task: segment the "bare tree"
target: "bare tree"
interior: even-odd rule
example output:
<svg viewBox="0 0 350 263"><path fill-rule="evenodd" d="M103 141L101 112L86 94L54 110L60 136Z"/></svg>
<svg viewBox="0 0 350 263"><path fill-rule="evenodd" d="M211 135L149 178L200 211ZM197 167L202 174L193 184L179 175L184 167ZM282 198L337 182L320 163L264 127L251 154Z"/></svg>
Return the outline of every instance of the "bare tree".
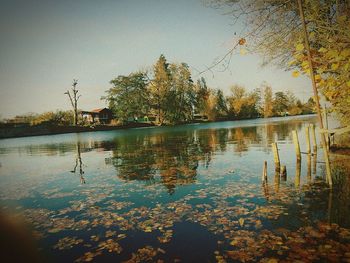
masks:
<svg viewBox="0 0 350 263"><path fill-rule="evenodd" d="M74 126L77 126L78 124L78 109L77 107L78 101L81 96L82 95L78 95L77 97L78 90L76 88L78 81L79 80L73 79L73 83L72 86L71 91L67 90L64 94L67 94L70 100L71 104L73 108L74 114Z"/></svg>

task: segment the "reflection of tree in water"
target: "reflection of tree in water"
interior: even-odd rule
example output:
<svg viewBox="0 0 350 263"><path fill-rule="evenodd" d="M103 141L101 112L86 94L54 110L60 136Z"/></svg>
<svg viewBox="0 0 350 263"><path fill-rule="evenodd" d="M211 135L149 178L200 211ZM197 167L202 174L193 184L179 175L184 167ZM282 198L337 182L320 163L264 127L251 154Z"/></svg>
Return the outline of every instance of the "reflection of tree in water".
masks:
<svg viewBox="0 0 350 263"><path fill-rule="evenodd" d="M159 181L166 186L170 193L173 193L177 185L191 184L196 181L197 170L200 160L207 164L210 160L211 153L215 148L210 144L214 142L211 140L216 137L210 134L201 132L197 133L184 131L175 136L165 133L161 134L141 135L116 138L116 148L113 152L113 157L111 162L116 168L118 172L118 177L127 180Z"/></svg>
<svg viewBox="0 0 350 263"><path fill-rule="evenodd" d="M257 143L258 143L263 146L263 150L268 153L271 149L271 143L281 140L280 141L286 140L286 138L290 137L293 130L301 130L303 126L303 122L299 120L295 120L295 121L290 120L285 122L271 123L267 123L261 126L257 126L256 128L256 132L257 134L256 139Z"/></svg>
<svg viewBox="0 0 350 263"><path fill-rule="evenodd" d="M196 179L197 171L200 161L206 168L210 164L213 154L218 151L226 152L228 142L234 143L234 151L239 154L249 150L250 145L261 145L265 146L266 141L274 141L277 133L282 132L286 138L293 129L298 129L302 124L302 122L291 122L291 125L282 125L281 132L278 125L274 124L268 124L264 126L255 126L224 129L195 129L177 130L176 133L170 132L156 133L138 132L116 137L114 141L113 157L105 161L112 164L117 169L118 177L124 180L138 180L150 182L159 182L166 186L171 194L173 193L177 185L181 185L193 183Z"/></svg>
<svg viewBox="0 0 350 263"><path fill-rule="evenodd" d="M231 134L232 136L231 140L235 142L234 145L234 151L237 153L241 153L247 151L248 151L250 145L256 142L257 138L257 132L256 127L246 127L242 128L236 128L231 130Z"/></svg>
<svg viewBox="0 0 350 263"><path fill-rule="evenodd" d="M76 174L77 170L78 167L79 169L80 183L83 184L87 183L86 182L84 177L83 176L84 173L83 168L83 164L81 156L81 148L80 141L77 140L76 145L76 156L75 165L71 171L69 172Z"/></svg>

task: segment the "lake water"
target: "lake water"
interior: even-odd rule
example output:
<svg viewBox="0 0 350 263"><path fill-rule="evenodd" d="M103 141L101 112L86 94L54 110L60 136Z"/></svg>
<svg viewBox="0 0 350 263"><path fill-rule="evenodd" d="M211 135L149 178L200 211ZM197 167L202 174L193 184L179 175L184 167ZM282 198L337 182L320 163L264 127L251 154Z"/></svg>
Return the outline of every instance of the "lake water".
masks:
<svg viewBox="0 0 350 263"><path fill-rule="evenodd" d="M296 166L296 159L291 133L297 129L300 139L301 151L306 151L304 127L317 121L315 116L290 117L187 125L172 127L145 128L113 131L32 137L0 140L0 196L2 213L8 216L21 218L28 223L45 260L52 262L124 262L245 262L252 261L271 262L319 261L350 262L350 210L349 183L340 179L344 171L336 172L341 185L332 191L326 185L322 151L319 147L316 155L309 157L303 153L301 167ZM271 142L278 142L281 164L287 166L287 179L275 174ZM268 184L262 184L261 179L264 160L268 163Z"/></svg>

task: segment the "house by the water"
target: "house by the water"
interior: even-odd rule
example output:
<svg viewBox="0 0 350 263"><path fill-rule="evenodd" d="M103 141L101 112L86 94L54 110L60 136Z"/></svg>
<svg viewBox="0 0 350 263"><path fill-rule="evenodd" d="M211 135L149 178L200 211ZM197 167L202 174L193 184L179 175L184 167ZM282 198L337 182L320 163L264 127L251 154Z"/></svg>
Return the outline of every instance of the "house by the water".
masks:
<svg viewBox="0 0 350 263"><path fill-rule="evenodd" d="M98 108L100 109L96 109L89 111L81 111L81 115L84 122L98 124L109 124L111 121L113 117L113 114L111 110L107 108Z"/></svg>

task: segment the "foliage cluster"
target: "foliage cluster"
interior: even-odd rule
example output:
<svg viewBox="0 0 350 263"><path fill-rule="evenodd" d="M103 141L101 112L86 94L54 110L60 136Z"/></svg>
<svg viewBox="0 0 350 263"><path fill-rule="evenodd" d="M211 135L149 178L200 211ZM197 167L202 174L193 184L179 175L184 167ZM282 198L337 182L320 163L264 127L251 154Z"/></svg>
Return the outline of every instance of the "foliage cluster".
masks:
<svg viewBox="0 0 350 263"><path fill-rule="evenodd" d="M199 78L195 84L192 78L189 66L185 63L168 63L165 57L162 54L153 67L153 70L148 72L135 72L131 73L127 76L119 76L111 81L112 87L106 91L107 95L103 97L108 103L110 108L121 121L126 121L153 115L159 124L175 124L193 121L196 117L200 116L205 117L210 120L229 119L243 119L263 117L280 116L288 114L293 115L313 112L313 101L309 100L305 105L290 92L278 92L273 96L272 89L268 84L264 83L261 89L256 89L249 93L244 87L237 85L232 85L230 95L226 96L220 88L216 90L208 87L204 78Z"/></svg>
<svg viewBox="0 0 350 263"><path fill-rule="evenodd" d="M74 116L73 111L68 111L58 110L54 112L52 111L45 112L40 114L34 113L29 113L21 115L19 115L12 119L7 121L7 123L12 123L17 124L15 123L24 124L28 124L33 126L38 125L57 125L68 126L73 124Z"/></svg>
<svg viewBox="0 0 350 263"><path fill-rule="evenodd" d="M304 11L310 45L313 67L318 89L326 100L330 102L333 110L345 124L350 124L350 102L350 2L346 0L329 0L325 1L315 0L301 0L302 7ZM238 22L245 24L243 35L246 40L246 48L252 52L256 52L263 55L264 64L271 63L279 65L282 69L293 70L292 75L296 77L302 74L310 77L310 70L307 55L299 6L297 0L212 0L216 5L222 8Z"/></svg>

